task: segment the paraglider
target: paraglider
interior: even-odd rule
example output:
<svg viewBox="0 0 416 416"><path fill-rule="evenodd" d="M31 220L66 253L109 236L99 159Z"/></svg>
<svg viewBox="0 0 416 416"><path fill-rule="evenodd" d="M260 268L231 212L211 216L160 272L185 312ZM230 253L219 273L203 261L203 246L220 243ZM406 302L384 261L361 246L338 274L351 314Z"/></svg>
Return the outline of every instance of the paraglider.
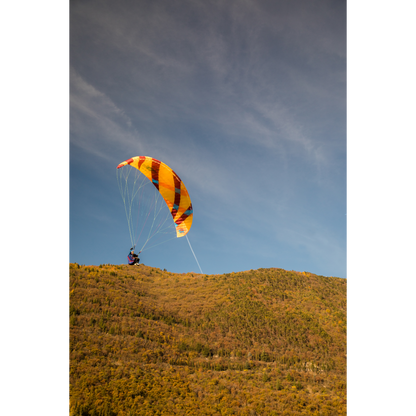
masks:
<svg viewBox="0 0 416 416"><path fill-rule="evenodd" d="M131 241L132 250L142 237L144 241L139 253L143 251L151 239L156 238L152 247L172 238L179 238L187 235L192 225L193 217L192 203L188 192L184 184L177 174L169 166L154 158L146 156L135 156L117 165L117 177L120 190L124 203Z"/></svg>
<svg viewBox="0 0 416 416"><path fill-rule="evenodd" d="M131 265L139 265L140 259L136 253L135 255L133 248L131 248L129 253L127 257L128 259L128 264Z"/></svg>

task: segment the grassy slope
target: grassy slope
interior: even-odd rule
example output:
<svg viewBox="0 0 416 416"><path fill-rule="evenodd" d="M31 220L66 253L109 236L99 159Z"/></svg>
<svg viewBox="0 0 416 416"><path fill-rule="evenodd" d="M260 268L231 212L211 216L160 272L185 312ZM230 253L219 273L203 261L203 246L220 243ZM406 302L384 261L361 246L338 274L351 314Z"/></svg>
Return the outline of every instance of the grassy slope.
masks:
<svg viewBox="0 0 416 416"><path fill-rule="evenodd" d="M263 269L223 275L176 274L145 266L82 266L70 264L71 414L76 415L284 415L337 415L346 413L346 280L278 269Z"/></svg>

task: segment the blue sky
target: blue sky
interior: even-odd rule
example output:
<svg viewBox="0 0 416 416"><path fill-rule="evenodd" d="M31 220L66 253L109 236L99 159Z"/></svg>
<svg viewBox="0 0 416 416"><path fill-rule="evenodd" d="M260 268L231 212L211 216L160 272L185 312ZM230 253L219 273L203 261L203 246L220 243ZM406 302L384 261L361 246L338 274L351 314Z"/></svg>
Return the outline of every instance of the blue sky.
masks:
<svg viewBox="0 0 416 416"><path fill-rule="evenodd" d="M223 273L266 267L276 267L346 278L346 4L342 1L308 1L295 2L239 1L130 1L70 2L70 261L82 264L125 263L130 243L124 210L115 175L116 165L133 156L143 155L155 157L172 167L186 185L193 201L194 221L188 236L204 274ZM186 239L180 238L143 254L143 263L176 272L199 271Z"/></svg>

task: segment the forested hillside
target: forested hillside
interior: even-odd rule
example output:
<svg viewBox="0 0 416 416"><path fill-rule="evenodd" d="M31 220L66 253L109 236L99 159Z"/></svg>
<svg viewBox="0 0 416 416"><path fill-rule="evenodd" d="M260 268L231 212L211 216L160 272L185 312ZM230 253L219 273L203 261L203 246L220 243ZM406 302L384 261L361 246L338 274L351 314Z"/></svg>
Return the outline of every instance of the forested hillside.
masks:
<svg viewBox="0 0 416 416"><path fill-rule="evenodd" d="M90 266L70 265L70 415L329 415L346 415L346 279L278 269L262 269L222 275L176 274L146 266L108 265Z"/></svg>

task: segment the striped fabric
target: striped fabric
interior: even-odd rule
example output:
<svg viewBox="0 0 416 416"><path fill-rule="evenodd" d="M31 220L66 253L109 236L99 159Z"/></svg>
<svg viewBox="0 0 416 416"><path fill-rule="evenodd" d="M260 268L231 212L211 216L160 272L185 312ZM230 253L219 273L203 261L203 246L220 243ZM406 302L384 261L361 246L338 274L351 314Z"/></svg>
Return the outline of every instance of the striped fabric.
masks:
<svg viewBox="0 0 416 416"><path fill-rule="evenodd" d="M161 194L170 210L174 222L176 226L177 237L185 236L191 228L193 217L193 212L191 200L184 184L175 172L168 166L162 162L151 157L143 156L137 156L120 163L116 169L129 165L137 169L141 172L151 181Z"/></svg>

